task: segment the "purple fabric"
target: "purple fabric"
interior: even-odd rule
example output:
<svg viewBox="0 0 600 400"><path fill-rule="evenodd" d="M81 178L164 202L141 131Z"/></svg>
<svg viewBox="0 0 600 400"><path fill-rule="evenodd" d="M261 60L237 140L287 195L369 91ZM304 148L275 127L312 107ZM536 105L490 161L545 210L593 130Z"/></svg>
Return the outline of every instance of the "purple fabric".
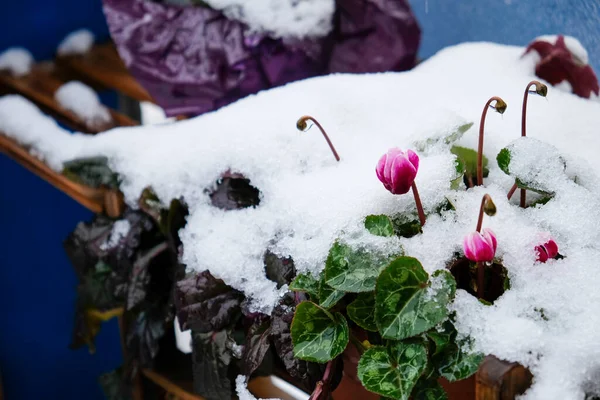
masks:
<svg viewBox="0 0 600 400"><path fill-rule="evenodd" d="M122 58L132 74L169 115L196 115L211 111L258 91L301 79L334 72L362 73L410 69L415 63L420 37L420 29L406 0L338 0L333 31L326 37L313 40L291 40L273 39L263 35L250 34L242 23L227 19L221 12L201 7L182 7L141 0L103 0L105 13L112 37Z"/></svg>

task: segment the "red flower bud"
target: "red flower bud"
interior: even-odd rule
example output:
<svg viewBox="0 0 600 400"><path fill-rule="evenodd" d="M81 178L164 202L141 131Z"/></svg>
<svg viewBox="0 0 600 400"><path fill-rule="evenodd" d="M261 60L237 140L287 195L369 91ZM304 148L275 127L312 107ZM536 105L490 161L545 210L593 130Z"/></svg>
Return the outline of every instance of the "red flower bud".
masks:
<svg viewBox="0 0 600 400"><path fill-rule="evenodd" d="M524 54L526 54L533 50L538 53L541 59L536 65L535 73L539 77L547 81L552 85L556 85L566 80L571 85L573 93L584 98L589 98L592 92L599 96L600 89L597 77L592 68L582 56L571 49L566 45L564 36L559 35L554 43L549 42L544 39L540 38L529 44Z"/></svg>
<svg viewBox="0 0 600 400"><path fill-rule="evenodd" d="M410 190L417 174L419 163L419 158L417 154L411 150L404 151L398 148L392 148L380 158L376 168L376 172L377 176L387 190L394 194L405 194Z"/></svg>
<svg viewBox="0 0 600 400"><path fill-rule="evenodd" d="M555 258L558 254L558 246L554 240L550 239L549 241L542 245L535 246L535 250L537 253L537 261L544 263L549 259Z"/></svg>
<svg viewBox="0 0 600 400"><path fill-rule="evenodd" d="M479 232L475 231L466 236L463 241L463 248L465 256L471 261L480 262L488 262L493 260L497 246L497 241L494 233L490 228L486 228Z"/></svg>

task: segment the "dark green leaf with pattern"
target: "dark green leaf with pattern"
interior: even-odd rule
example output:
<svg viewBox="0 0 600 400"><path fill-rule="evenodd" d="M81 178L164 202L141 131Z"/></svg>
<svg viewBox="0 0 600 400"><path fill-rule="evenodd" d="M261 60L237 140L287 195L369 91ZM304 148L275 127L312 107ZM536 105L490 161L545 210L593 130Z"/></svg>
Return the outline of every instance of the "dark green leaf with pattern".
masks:
<svg viewBox="0 0 600 400"><path fill-rule="evenodd" d="M346 309L347 314L350 319L362 328L369 331L376 332L377 328L374 315L375 301L375 296L373 292L365 292L358 295L356 299L349 304Z"/></svg>
<svg viewBox="0 0 600 400"><path fill-rule="evenodd" d="M436 379L420 379L417 384L413 391L412 396L412 400L448 400L448 397L443 387L439 383Z"/></svg>
<svg viewBox="0 0 600 400"><path fill-rule="evenodd" d="M306 301L298 304L291 327L291 332L294 349L294 356L300 359L310 361L324 363L333 359L343 352L347 345L349 340L349 331L347 323L343 315L339 313L332 313L321 307L311 302Z"/></svg>
<svg viewBox="0 0 600 400"><path fill-rule="evenodd" d="M358 365L358 376L364 387L370 391L386 397L398 400L408 400L415 385L426 368L427 364L427 351L425 345L421 342L406 341L390 343L387 347L381 346L373 346L362 355Z"/></svg>
<svg viewBox="0 0 600 400"><path fill-rule="evenodd" d="M450 273L446 271L436 271L430 283L429 277L418 260L411 257L400 257L395 260L382 272L377 281L375 315L376 322L382 337L399 340L417 335L430 329L445 319L448 314L447 305L454 296L456 289L456 282Z"/></svg>
<svg viewBox="0 0 600 400"><path fill-rule="evenodd" d="M394 228L391 220L388 216L384 215L370 215L365 218L365 228L372 234L378 236L388 237L394 235Z"/></svg>
<svg viewBox="0 0 600 400"><path fill-rule="evenodd" d="M327 284L336 289L346 292L366 292L374 290L376 282L380 272L398 255L383 255L374 251L370 251L366 249L354 249L348 245L337 242L331 248L326 262L325 271L325 279Z"/></svg>
<svg viewBox="0 0 600 400"><path fill-rule="evenodd" d="M319 296L319 281L315 279L312 275L308 274L298 274L289 286L290 290L295 291L305 292L310 295L312 301L318 302Z"/></svg>

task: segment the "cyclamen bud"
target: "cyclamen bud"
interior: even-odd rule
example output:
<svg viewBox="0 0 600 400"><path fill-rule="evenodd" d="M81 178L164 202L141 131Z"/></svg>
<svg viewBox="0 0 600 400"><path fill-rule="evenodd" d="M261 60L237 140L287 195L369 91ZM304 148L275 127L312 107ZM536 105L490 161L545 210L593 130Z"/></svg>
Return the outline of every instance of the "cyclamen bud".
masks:
<svg viewBox="0 0 600 400"><path fill-rule="evenodd" d="M398 148L392 148L384 155L380 159L377 165L376 170L377 176L387 190L394 194L405 194L410 190L417 174L419 163L419 157L414 151L410 150L404 151Z"/></svg>
<svg viewBox="0 0 600 400"><path fill-rule="evenodd" d="M549 241L542 245L534 246L537 253L537 261L544 263L549 259L555 258L558 254L558 246L554 240L550 239Z"/></svg>
<svg viewBox="0 0 600 400"><path fill-rule="evenodd" d="M469 234L463 239L463 248L465 256L470 260L476 262L489 262L494 259L497 246L497 241L494 232L488 228L484 228L481 233L476 231Z"/></svg>

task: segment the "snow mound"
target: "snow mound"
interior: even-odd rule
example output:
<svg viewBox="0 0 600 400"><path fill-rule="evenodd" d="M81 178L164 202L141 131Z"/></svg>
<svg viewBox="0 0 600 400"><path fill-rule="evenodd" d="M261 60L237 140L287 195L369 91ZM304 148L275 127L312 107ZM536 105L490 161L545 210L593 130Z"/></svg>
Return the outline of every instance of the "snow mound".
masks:
<svg viewBox="0 0 600 400"><path fill-rule="evenodd" d="M95 91L86 85L78 81L71 81L62 85L55 93L55 99L61 106L71 111L83 120L92 125L100 125L111 122L112 118L107 108L102 105Z"/></svg>
<svg viewBox="0 0 600 400"><path fill-rule="evenodd" d="M16 76L22 76L29 73L34 62L34 59L30 52L24 48L18 47L14 47L6 50L0 54L0 71L6 70Z"/></svg>
<svg viewBox="0 0 600 400"><path fill-rule="evenodd" d="M583 400L585 391L594 393L600 368L600 341L596 340L600 317L594 305L600 301L597 283L600 279L600 196L600 157L600 104L550 88L549 101L530 95L528 110L528 139L520 139L521 106L524 86L534 78L535 61L520 57L524 48L474 42L445 49L410 72L363 75L338 75L316 78L259 93L217 111L193 119L161 125L116 129L91 137L69 134L19 96L0 98L0 130L27 145L57 170L62 162L77 157L104 155L109 157L111 168L119 173L127 202L134 207L142 190L150 185L164 202L183 196L191 209L186 226L180 233L184 247L182 260L190 270L206 270L248 295L255 310L269 312L283 290L265 277L263 259L265 251L292 257L299 272L319 273L334 240L367 242L362 220L369 214L415 212L412 195L394 196L385 190L375 175L376 160L391 147L410 148L419 141L420 166L416 180L426 212L431 212L448 198L456 208L440 216L432 212L422 234L410 238L373 240L367 244L386 249L403 247L405 254L418 258L429 273L444 268L461 248L463 236L475 229L481 197L488 192L497 206L497 215L484 218L484 227L493 228L498 240L498 254L509 273L512 288L491 306L485 306L460 289L454 304L459 334L473 336L477 350L526 365L535 375L534 386L524 395L527 400ZM484 103L494 94L503 98L509 106L504 115L488 112L484 150L491 170L483 188L452 190L449 182L455 177L453 157L444 138L467 122L475 122L457 144L476 149L480 116ZM261 193L259 206L226 212L211 205L209 192L224 171L243 173ZM539 187L554 196L546 205L520 209L517 195L509 202L505 196L517 177ZM316 126L303 133L296 130L296 119L306 114L316 117L327 131L342 159L337 163ZM537 263L534 247L553 236L564 259ZM511 152L510 176L501 171L494 160L500 150L508 146Z"/></svg>
<svg viewBox="0 0 600 400"><path fill-rule="evenodd" d="M82 29L69 33L63 40L59 45L57 49L57 53L62 56L71 55L85 54L90 50L94 43L95 38L94 34L90 31L86 29Z"/></svg>
<svg viewBox="0 0 600 400"><path fill-rule="evenodd" d="M335 0L254 0L250 1L244 0L205 0L212 8L223 11L230 18L243 22L256 32L266 32L274 37L293 38L320 37L327 35L332 28L332 20L335 9Z"/></svg>

